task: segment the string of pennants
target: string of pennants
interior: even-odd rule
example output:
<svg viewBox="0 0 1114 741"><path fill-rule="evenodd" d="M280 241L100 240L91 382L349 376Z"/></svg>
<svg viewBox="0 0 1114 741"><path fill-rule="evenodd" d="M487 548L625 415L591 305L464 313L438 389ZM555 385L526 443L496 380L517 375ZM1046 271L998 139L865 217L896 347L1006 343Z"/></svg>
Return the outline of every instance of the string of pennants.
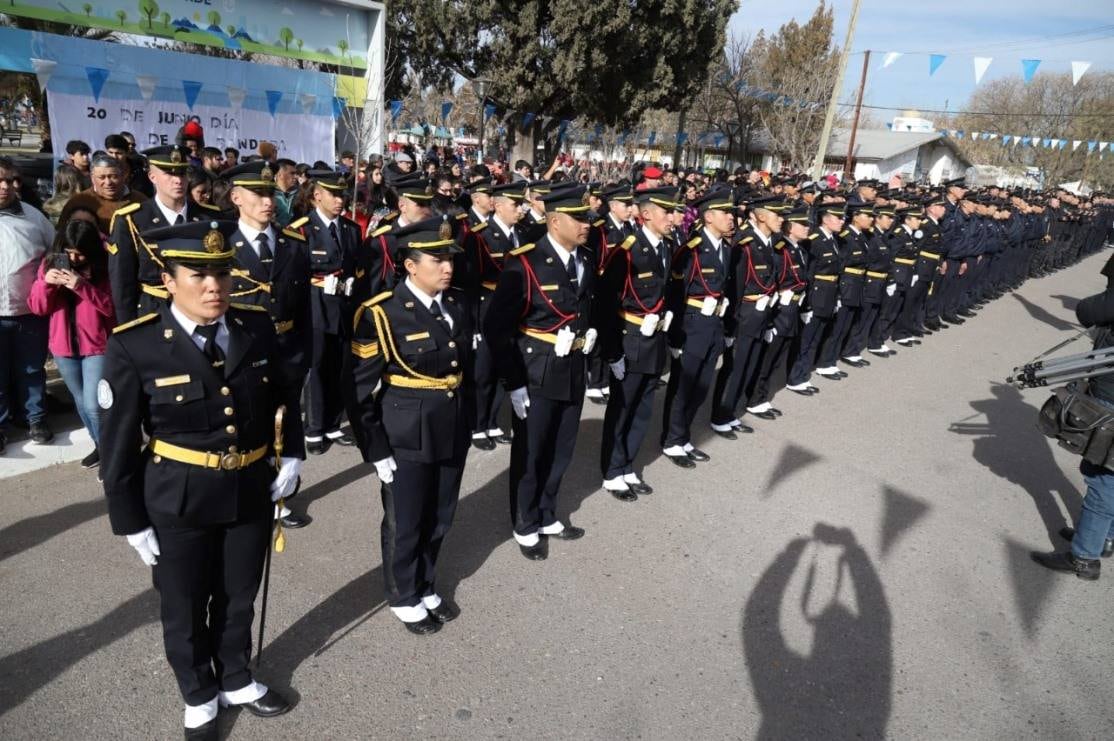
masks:
<svg viewBox="0 0 1114 741"><path fill-rule="evenodd" d="M1048 149L1064 150L1070 146L1072 153L1085 147L1085 153L1090 154L1096 153L1101 154L1106 150L1114 151L1111 142L1094 140L1071 140L1063 138L1011 135L1004 135L993 132L985 132L957 130L941 130L944 136L960 140L983 141L996 141L1005 147L1030 147Z"/></svg>
<svg viewBox="0 0 1114 741"><path fill-rule="evenodd" d="M994 57L975 56L971 58L973 66L974 79L976 85L980 83L983 77L994 61ZM1020 59L1022 77L1026 83L1031 82L1043 61L1039 59ZM1091 61L1071 61L1072 82L1075 86L1092 65ZM928 54L928 73L930 77L936 73L949 57L944 54ZM880 69L885 69L889 67L906 54L902 52L891 51L884 54Z"/></svg>
<svg viewBox="0 0 1114 741"><path fill-rule="evenodd" d="M86 66L84 70L94 101L98 102L106 84L113 74L109 69L91 66ZM137 75L120 82L135 82L144 101L150 102L157 87L166 79L152 75ZM57 67L57 61L32 58L31 62L41 88L45 90ZM180 81L183 100L188 108L192 111L204 86L202 82L187 80ZM240 110L249 92L245 88L231 85L223 85L224 91L232 108ZM279 105L288 93L280 90L264 90L268 112L273 118L278 111ZM298 93L296 97L301 110L307 115L315 110L319 96L312 93ZM345 98L332 95L331 108L333 119L339 118L346 106Z"/></svg>

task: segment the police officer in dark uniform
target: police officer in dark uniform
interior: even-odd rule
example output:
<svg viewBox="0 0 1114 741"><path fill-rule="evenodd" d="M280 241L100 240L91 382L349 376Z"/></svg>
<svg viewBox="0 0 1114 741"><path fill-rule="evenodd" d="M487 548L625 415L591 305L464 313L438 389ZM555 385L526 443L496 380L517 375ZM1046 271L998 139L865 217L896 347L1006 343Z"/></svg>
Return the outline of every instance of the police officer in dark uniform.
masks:
<svg viewBox="0 0 1114 741"><path fill-rule="evenodd" d="M596 271L590 256L579 249L587 238L589 210L584 186L559 189L544 197L547 233L535 244L525 244L509 253L482 330L506 389L511 393L513 434L510 470L510 501L515 539L526 557L537 561L548 557L547 536L571 541L584 535L583 529L562 523L557 516L557 497L561 480L571 460L583 404L586 365L584 355L594 346L598 332L589 325Z"/></svg>
<svg viewBox="0 0 1114 741"><path fill-rule="evenodd" d="M865 276L868 257L868 241L870 228L873 223L873 207L865 203L849 203L847 208L849 224L839 235L843 260L843 268L839 280L839 307L831 331L820 352L817 372L826 377L848 375L835 366L838 358L853 367L865 367L870 363L859 356L849 355L845 348L849 336L862 311Z"/></svg>
<svg viewBox="0 0 1114 741"><path fill-rule="evenodd" d="M453 520L468 449L474 404L471 373L474 312L462 290L450 288L454 268L453 257L460 252L447 219L435 217L397 229L398 256L408 276L391 291L382 292L357 308L351 348L355 389L349 413L365 461L373 462L380 479L384 513L381 536L387 599L392 611L412 634L431 634L460 614L456 605L436 593L435 576L439 551Z"/></svg>
<svg viewBox="0 0 1114 741"><path fill-rule="evenodd" d="M395 253L397 249L393 232L403 227L432 217L433 188L428 180L419 174L392 179L390 186L398 205L398 211L388 215L380 226L371 232L365 241L360 252L360 260L368 277L366 287L369 297L391 289L403 276L401 266L396 264Z"/></svg>
<svg viewBox="0 0 1114 741"><path fill-rule="evenodd" d="M603 488L622 501L635 501L639 494L652 494L652 487L641 480L634 468L634 462L650 425L653 412L653 397L668 356L666 334L673 317L665 308L665 296L675 244L672 239L671 216L678 203L676 187L638 190L635 197L643 224L634 234L626 237L608 256L598 287L596 314L599 318L601 354L611 370L611 392L604 418L601 453Z"/></svg>
<svg viewBox="0 0 1114 741"><path fill-rule="evenodd" d="M628 183L600 191L599 197L601 204L606 204L606 213L601 215L601 219L593 219L587 245L594 254L597 264L602 265L608 258L612 251L619 247L624 240L636 232L631 220L633 195ZM588 357L588 379L586 396L589 401L598 405L607 405L610 393L610 374L606 361L601 354L601 346L598 345Z"/></svg>
<svg viewBox="0 0 1114 741"><path fill-rule="evenodd" d="M941 221L946 211L947 198L940 194L931 194L924 202L926 218L922 223L921 229L923 234L916 270L921 286L914 297L923 307L925 328L934 332L950 326L940 322L940 300L939 295L944 285L944 277L948 268L947 261L949 246L945 239Z"/></svg>
<svg viewBox="0 0 1114 741"><path fill-rule="evenodd" d="M837 312L838 300L838 281L843 268L843 255L839 246L839 237L844 221L845 207L838 203L827 203L819 209L820 226L809 234L808 280L807 307L801 314L803 324L799 352L788 375L786 388L801 395L810 396L819 392L818 388L809 382L810 376L815 367L816 358L825 336L829 334ZM826 377L837 380L842 377L835 374Z"/></svg>
<svg viewBox="0 0 1114 741"><path fill-rule="evenodd" d="M101 430L102 474L112 530L126 538L152 570L159 595L166 654L185 702L186 738L217 739L217 705L238 705L259 716L279 715L291 708L287 699L253 679L248 667L254 604L272 531L273 501L294 491L304 457L297 378L289 378L268 312L250 305L229 307L234 250L227 241L236 227L230 222L202 222L143 232L144 243L157 246L164 284L172 300L156 311L117 327L106 352L104 376L98 386L98 403L105 412ZM274 447L277 408L286 406L283 456L275 475Z"/></svg>
<svg viewBox="0 0 1114 741"><path fill-rule="evenodd" d="M160 277L162 267L159 263L156 250L142 240L141 233L153 229L190 222L209 221L220 216L220 209L214 206L198 204L189 198L188 186L189 151L182 147L164 146L145 150L149 165L148 176L155 188L154 196L142 203L132 203L116 211L110 223L107 249L109 253L108 268L117 322L122 324L155 310L168 298Z"/></svg>
<svg viewBox="0 0 1114 741"><path fill-rule="evenodd" d="M356 440L339 429L344 408L343 391L340 382L342 365L347 354L346 344L351 334L354 304L350 299L367 292L359 283L369 277L359 269L359 227L342 215L346 185L345 175L328 170L310 170L307 174L314 186L313 197L314 209L306 216L289 225L307 238L310 249L312 322L313 326L311 363L306 382L306 447L309 454L322 455L332 443L350 447Z"/></svg>
<svg viewBox="0 0 1114 741"><path fill-rule="evenodd" d="M693 468L696 462L708 461L711 457L691 443L691 427L696 414L712 386L716 363L724 348L724 317L732 301L725 294L729 274L730 246L729 240L734 230L735 203L732 191L726 187L710 191L695 202L703 221L701 228L675 255L671 269L670 284L667 290L667 310L674 312L668 334L669 351L673 358L664 406L662 443L663 453L671 462L683 468Z"/></svg>
<svg viewBox="0 0 1114 741"><path fill-rule="evenodd" d="M544 197L551 192L550 182L542 180L536 181L518 181L525 182L524 199L526 208L523 215L518 224L519 235L523 244L538 243L547 232L547 223Z"/></svg>
<svg viewBox="0 0 1114 741"><path fill-rule="evenodd" d="M889 244L889 238L896 212L891 205L874 207L874 224L868 236L866 271L863 288L861 312L844 348L845 356L852 359L861 358L864 349L879 357L888 357L892 352L884 343L880 330L880 318L884 304L896 291L896 285L891 286L890 273L893 257Z"/></svg>
<svg viewBox="0 0 1114 741"><path fill-rule="evenodd" d="M477 330L483 326L507 256L520 246L518 234L515 227L522 215L520 206L524 199L524 182L517 182L491 187L491 212L483 224L477 224L475 228L476 241L474 246L479 264L475 324ZM471 443L480 450L494 450L497 444L510 444L513 439L500 428L498 419L506 394L499 380L493 357L481 334L476 337L475 364L476 411Z"/></svg>
<svg viewBox="0 0 1114 741"><path fill-rule="evenodd" d="M901 224L892 232L891 246L894 256L891 279L896 286L896 297L889 311L892 315L892 332L888 334L899 344L907 348L921 343L919 337L924 335L916 326L919 307L917 303L918 296L922 302L924 293L915 290L916 285L924 279L917 274L918 255L923 233L919 228L924 217L924 208L920 204L903 207L896 211Z"/></svg>

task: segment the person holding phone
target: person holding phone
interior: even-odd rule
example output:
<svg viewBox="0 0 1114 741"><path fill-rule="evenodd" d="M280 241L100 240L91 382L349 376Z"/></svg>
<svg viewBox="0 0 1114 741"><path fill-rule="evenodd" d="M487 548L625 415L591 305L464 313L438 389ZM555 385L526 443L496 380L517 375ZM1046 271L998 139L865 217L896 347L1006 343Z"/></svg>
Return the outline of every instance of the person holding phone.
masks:
<svg viewBox="0 0 1114 741"><path fill-rule="evenodd" d="M74 219L56 234L52 250L42 261L28 299L29 308L35 315L49 317L48 346L63 379L75 402L80 419L93 440L94 448L81 462L84 468L95 468L99 463L98 441L100 416L96 392L102 373L105 348L116 322L107 270L107 251L96 226L84 220Z"/></svg>

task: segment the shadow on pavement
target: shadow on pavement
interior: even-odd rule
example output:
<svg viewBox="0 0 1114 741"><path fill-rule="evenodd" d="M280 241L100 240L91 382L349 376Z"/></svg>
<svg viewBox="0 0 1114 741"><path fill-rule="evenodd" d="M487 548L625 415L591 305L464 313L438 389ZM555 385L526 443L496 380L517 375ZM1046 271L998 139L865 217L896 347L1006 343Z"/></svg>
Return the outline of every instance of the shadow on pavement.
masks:
<svg viewBox="0 0 1114 741"><path fill-rule="evenodd" d="M1058 317L1033 303L1016 292L1011 295L1023 306L1033 319L1042 322L1055 329L1062 331L1067 331L1078 330L1079 326L1074 323Z"/></svg>
<svg viewBox="0 0 1114 741"><path fill-rule="evenodd" d="M1074 296L1068 296L1060 294L1049 296L1052 298L1060 301L1063 308L1074 313L1080 299Z"/></svg>
<svg viewBox="0 0 1114 741"><path fill-rule="evenodd" d="M817 738L884 738L891 709L892 670L892 619L880 578L851 530L818 523L811 538L798 538L790 542L761 577L743 609L742 636L746 662L762 716L758 740Z"/></svg>
<svg viewBox="0 0 1114 741"><path fill-rule="evenodd" d="M74 528L107 513L106 500L100 495L96 499L72 503L46 514L33 516L14 523L0 530L0 561L26 551L51 539L70 529Z"/></svg>

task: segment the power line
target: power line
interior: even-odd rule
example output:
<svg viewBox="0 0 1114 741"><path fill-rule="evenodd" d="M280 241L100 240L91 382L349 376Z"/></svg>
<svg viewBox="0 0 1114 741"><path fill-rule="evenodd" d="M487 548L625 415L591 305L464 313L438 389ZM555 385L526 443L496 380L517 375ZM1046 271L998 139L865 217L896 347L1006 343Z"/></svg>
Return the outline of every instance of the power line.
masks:
<svg viewBox="0 0 1114 741"><path fill-rule="evenodd" d="M1037 111L1018 113L1020 112L999 112L929 109L912 106L891 106L865 105L861 106L868 109L893 111L912 110L923 113L934 113L952 115L996 116L1013 117L1066 116L1070 118L1110 117L1111 113L1074 113ZM854 102L845 102L840 105L851 106Z"/></svg>
<svg viewBox="0 0 1114 741"><path fill-rule="evenodd" d="M950 49L935 49L927 51L911 50L900 52L904 54L935 54L939 53L960 55L988 51L1010 51L1013 47L1026 48L1061 45L1065 43L1089 43L1114 36L1114 24L1109 25L1015 40L1007 40L982 43L971 46L962 46ZM1093 39L1080 38L1094 35Z"/></svg>

